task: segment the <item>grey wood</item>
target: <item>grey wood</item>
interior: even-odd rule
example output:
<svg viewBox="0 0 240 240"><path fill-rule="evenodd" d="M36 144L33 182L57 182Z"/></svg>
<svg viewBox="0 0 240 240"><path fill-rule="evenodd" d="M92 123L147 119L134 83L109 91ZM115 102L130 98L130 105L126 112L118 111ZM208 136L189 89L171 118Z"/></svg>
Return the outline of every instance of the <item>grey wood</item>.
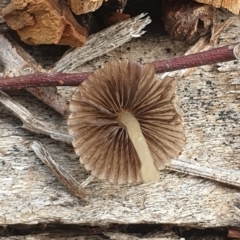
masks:
<svg viewBox="0 0 240 240"><path fill-rule="evenodd" d="M17 224L15 223L29 224L59 222L67 224L102 225L113 223L167 223L198 227L239 226L240 222L240 198L239 189L235 188L206 179L166 170L162 171L160 181L154 184L141 184L133 186L117 185L95 179L85 187L88 204L70 195L51 173L47 166L43 165L31 149L30 144L35 140L41 141L55 160L81 184L89 175L79 162L71 146L49 138L43 135L35 134L21 127L22 123L0 104L0 200L1 204L0 215L0 225ZM197 68L188 76L179 78L178 85L178 94L180 101L181 114L183 118L187 143L179 160L186 162L201 164L207 168L227 169L227 171L239 171L240 134L239 127L239 97L240 85L229 83L239 75L238 71L230 71L219 72L216 65ZM149 33L139 39L135 39L110 53L81 66L81 71L91 71L110 59L117 58L130 58L138 61L147 62L176 55L182 54L188 49L187 45L172 41L165 37ZM66 122L60 116L24 91L9 94L40 120L55 124L61 130L66 130ZM240 32L240 22L233 25L221 34L219 44L229 44L239 40ZM66 88L60 87L59 91L65 99L69 99L74 88Z"/></svg>

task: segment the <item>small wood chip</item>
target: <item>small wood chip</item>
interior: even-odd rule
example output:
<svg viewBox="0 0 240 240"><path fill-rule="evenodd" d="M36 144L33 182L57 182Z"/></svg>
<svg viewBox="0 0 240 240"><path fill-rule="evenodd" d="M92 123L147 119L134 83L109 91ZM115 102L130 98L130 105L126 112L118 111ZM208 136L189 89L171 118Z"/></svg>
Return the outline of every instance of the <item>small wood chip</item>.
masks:
<svg viewBox="0 0 240 240"><path fill-rule="evenodd" d="M104 0L68 0L67 2L69 5L72 11L77 15L84 14L90 12L92 12L99 8L102 5L103 1Z"/></svg>
<svg viewBox="0 0 240 240"><path fill-rule="evenodd" d="M228 9L229 11L237 15L240 13L240 1L238 0L221 0L223 1L215 0L194 0L200 3L208 4L213 6L217 8L221 8L220 7Z"/></svg>

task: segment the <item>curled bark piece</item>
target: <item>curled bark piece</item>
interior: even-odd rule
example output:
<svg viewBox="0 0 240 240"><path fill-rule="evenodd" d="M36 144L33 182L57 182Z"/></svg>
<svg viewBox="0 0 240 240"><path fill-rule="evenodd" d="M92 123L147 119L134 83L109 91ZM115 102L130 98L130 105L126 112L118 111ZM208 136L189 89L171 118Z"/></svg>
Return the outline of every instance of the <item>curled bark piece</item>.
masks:
<svg viewBox="0 0 240 240"><path fill-rule="evenodd" d="M163 16L162 16L166 30L172 38L178 40L182 41L186 41L192 44L198 40L202 36L206 35L211 31L213 24L215 15L215 11L214 7L193 2L192 0L177 1L173 0L164 0L162 3L163 8L162 10Z"/></svg>
<svg viewBox="0 0 240 240"><path fill-rule="evenodd" d="M18 0L13 0L10 4L5 7L2 11L3 16L7 23L9 27L17 31L21 38L21 40L31 45L46 44L51 44L68 45L74 47L81 46L85 43L87 35L86 29L79 25L74 18L72 14L66 5L63 1L45 0L28 0L24 1Z"/></svg>
<svg viewBox="0 0 240 240"><path fill-rule="evenodd" d="M79 86L73 95L70 104L70 108L71 114L68 120L69 132L73 137L73 145L77 154L87 170L90 170L93 175L101 179L107 179L112 182L125 183L133 183L145 181L156 181L158 177L156 173L156 169L163 169L165 165L170 163L170 159L179 155L185 143L185 137L183 133L183 128L180 117L174 107L173 102L175 99L175 87L176 81L172 78L167 78L161 81L157 81L154 77L155 71L154 65L149 64L142 67L136 62L126 60L124 61L113 61L105 64L103 68L98 70ZM151 167L151 173L146 173L146 165ZM153 174L153 178L149 178L149 174ZM140 149L143 148L144 156Z"/></svg>
<svg viewBox="0 0 240 240"><path fill-rule="evenodd" d="M220 0L222 1L216 0L194 0L197 2L211 5L217 8L221 8L220 7L228 9L229 11L237 15L240 13L240 4L239 0Z"/></svg>
<svg viewBox="0 0 240 240"><path fill-rule="evenodd" d="M84 14L90 12L92 12L96 10L102 5L103 1L104 0L67 0L67 2L69 5L72 11L77 15Z"/></svg>

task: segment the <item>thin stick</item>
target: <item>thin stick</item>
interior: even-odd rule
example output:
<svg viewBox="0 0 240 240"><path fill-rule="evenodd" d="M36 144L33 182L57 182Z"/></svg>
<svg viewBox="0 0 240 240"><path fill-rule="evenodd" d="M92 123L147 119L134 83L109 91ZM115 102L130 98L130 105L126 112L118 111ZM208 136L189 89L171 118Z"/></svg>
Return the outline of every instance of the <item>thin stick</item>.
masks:
<svg viewBox="0 0 240 240"><path fill-rule="evenodd" d="M227 238L238 239L240 239L240 228L236 228L232 227L228 229L228 233Z"/></svg>
<svg viewBox="0 0 240 240"><path fill-rule="evenodd" d="M38 72L40 73L35 73L33 74L15 77L10 77L0 78L0 89L3 90L9 90L26 88L31 87L42 86L40 87L59 86L76 86L82 83L91 73L44 73Z"/></svg>
<svg viewBox="0 0 240 240"><path fill-rule="evenodd" d="M155 66L157 74L158 73L183 69L195 67L222 62L225 62L233 60L240 59L240 43L238 42L239 43L232 44L202 52L192 54L188 55L160 61L154 61L153 63Z"/></svg>
<svg viewBox="0 0 240 240"><path fill-rule="evenodd" d="M34 141L31 145L31 147L34 151L36 155L40 158L42 162L48 166L52 172L63 185L76 197L81 199L84 200L85 192L84 190L78 182L70 175L59 165L54 161L48 151L44 148L40 142L38 142Z"/></svg>
<svg viewBox="0 0 240 240"><path fill-rule="evenodd" d="M224 62L233 60L240 59L240 42L232 44L202 52L174 58L164 60L154 61L153 63L155 66L157 74L158 73L173 71L181 69L188 68L221 62ZM0 89L5 90L14 89L18 89L30 87L45 86L75 86L80 84L92 73L87 72L83 73L73 73L69 74L65 73L39 73L16 77L10 77L2 78L0 82Z"/></svg>

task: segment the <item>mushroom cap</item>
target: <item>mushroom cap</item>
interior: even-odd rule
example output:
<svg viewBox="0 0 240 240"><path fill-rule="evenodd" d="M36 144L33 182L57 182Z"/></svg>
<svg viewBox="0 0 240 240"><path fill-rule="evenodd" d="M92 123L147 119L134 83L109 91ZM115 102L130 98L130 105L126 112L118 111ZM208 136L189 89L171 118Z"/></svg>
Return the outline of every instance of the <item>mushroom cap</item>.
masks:
<svg viewBox="0 0 240 240"><path fill-rule="evenodd" d="M70 104L70 109L71 113L68 119L69 132L73 137L73 145L76 153L80 158L80 162L83 163L86 169L91 171L91 174L101 179L106 179L111 182L126 183L136 183L142 181L140 170L141 164L125 127L119 122L118 117L122 110L130 112L138 121L153 158L155 166L159 169L163 169L165 165L170 163L171 158L177 157L181 153L182 149L185 144L185 138L181 119L173 104L175 97L176 79L167 77L162 80L157 80L154 75L155 71L154 65L150 64L142 66L136 62L127 60L121 61L115 60L105 64L102 68L97 70L84 82L78 87L72 96Z"/></svg>

